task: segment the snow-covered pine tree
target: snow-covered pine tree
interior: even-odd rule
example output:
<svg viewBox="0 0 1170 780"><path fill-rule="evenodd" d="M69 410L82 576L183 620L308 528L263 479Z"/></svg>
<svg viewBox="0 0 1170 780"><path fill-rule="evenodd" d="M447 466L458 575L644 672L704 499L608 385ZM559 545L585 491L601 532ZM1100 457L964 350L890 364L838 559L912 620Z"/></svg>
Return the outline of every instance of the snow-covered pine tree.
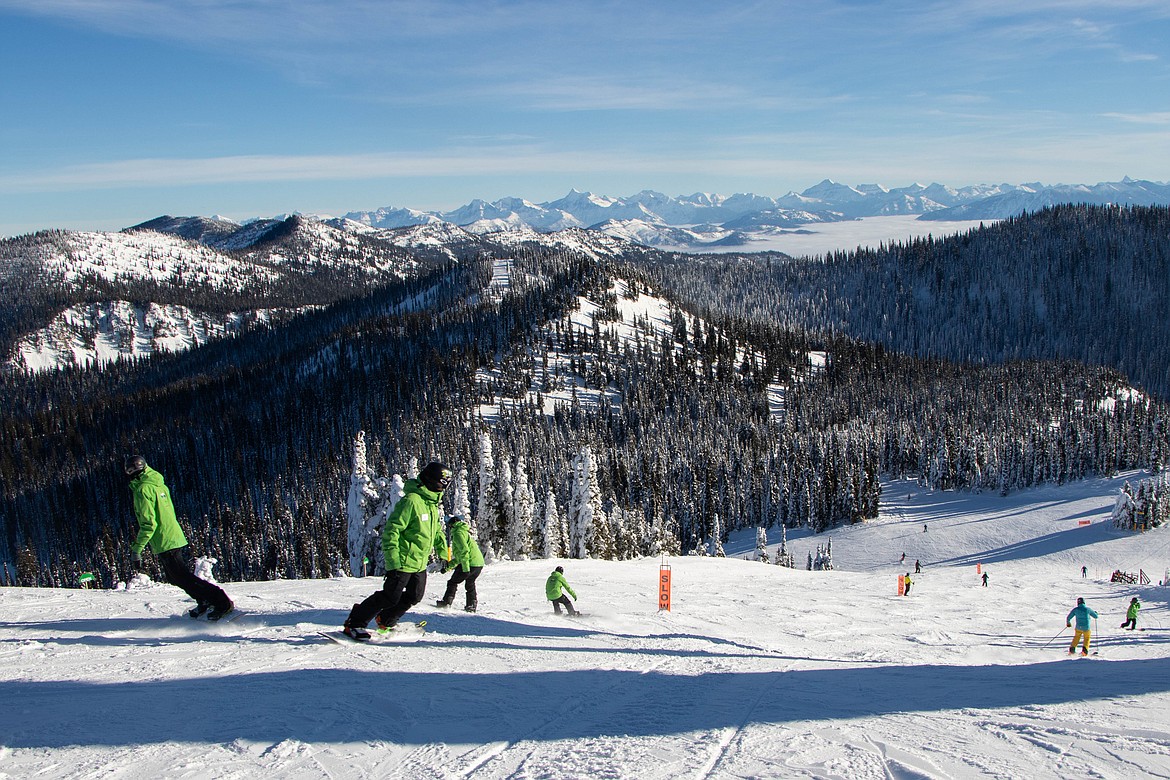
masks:
<svg viewBox="0 0 1170 780"><path fill-rule="evenodd" d="M528 481L528 473L526 460L521 456L516 464L513 494L513 519L511 525L510 554L514 560L526 560L532 555L533 524L535 507L535 497Z"/></svg>
<svg viewBox="0 0 1170 780"><path fill-rule="evenodd" d="M830 538L826 546L818 545L815 559L811 557L810 552L811 569L820 571L833 570L832 555L832 544Z"/></svg>
<svg viewBox="0 0 1170 780"><path fill-rule="evenodd" d="M712 513L712 530L710 548L714 557L725 558L725 553L722 544L721 535L722 537L722 525L720 517L718 513Z"/></svg>
<svg viewBox="0 0 1170 780"><path fill-rule="evenodd" d="M553 493L551 489L546 495L542 517L537 536L536 554L544 558L565 557L566 551L562 519L559 514Z"/></svg>
<svg viewBox="0 0 1170 780"><path fill-rule="evenodd" d="M500 462L496 480L497 502L495 509L495 537L498 541L498 551L502 558L514 559L514 553L511 547L511 542L514 536L515 514L514 494L511 463L505 457Z"/></svg>
<svg viewBox="0 0 1170 780"><path fill-rule="evenodd" d="M467 469L461 469L455 476L451 490L451 511L454 516L462 517L468 524L469 535L473 538L477 538L477 531L475 524L468 522L471 517L470 498L468 487L468 473Z"/></svg>
<svg viewBox="0 0 1170 780"><path fill-rule="evenodd" d="M478 532L478 543L487 564L494 560L496 551L494 528L497 497L495 485L495 469L492 443L489 434L485 432L480 436L478 464L478 499L476 509L475 522Z"/></svg>
<svg viewBox="0 0 1170 780"><path fill-rule="evenodd" d="M631 558L658 555L657 549L651 549L656 547L653 541L649 524L646 519L645 513L638 507L625 510L625 521L630 530L632 541Z"/></svg>
<svg viewBox="0 0 1170 780"><path fill-rule="evenodd" d="M765 563L769 563L769 556L767 550L767 532L765 527L759 526L756 530L756 560Z"/></svg>
<svg viewBox="0 0 1170 780"><path fill-rule="evenodd" d="M606 515L601 505L600 490L598 485L596 463L590 447L584 446L573 460L573 478L568 519L569 528L570 556L574 558L595 557L605 559L613 559L613 538Z"/></svg>
<svg viewBox="0 0 1170 780"><path fill-rule="evenodd" d="M614 560L627 560L633 557L634 540L627 525L626 514L616 502L611 501L611 507L608 514L612 534L614 541Z"/></svg>
<svg viewBox="0 0 1170 780"><path fill-rule="evenodd" d="M776 555L775 564L789 568L795 568L795 559L794 554L789 551L786 544L786 527L781 524L781 543Z"/></svg>
<svg viewBox="0 0 1170 780"><path fill-rule="evenodd" d="M378 525L377 514L382 499L374 481L368 473L367 452L364 431L359 431L354 438L350 487L347 498L347 548L349 559L349 571L352 576L362 576L362 559L368 556L375 527Z"/></svg>

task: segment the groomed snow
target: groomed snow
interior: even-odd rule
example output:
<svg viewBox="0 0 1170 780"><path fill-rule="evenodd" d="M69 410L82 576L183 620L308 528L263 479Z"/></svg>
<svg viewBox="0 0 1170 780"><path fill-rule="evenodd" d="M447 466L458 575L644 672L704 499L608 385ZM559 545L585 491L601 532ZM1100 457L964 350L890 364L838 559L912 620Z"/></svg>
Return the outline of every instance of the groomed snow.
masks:
<svg viewBox="0 0 1170 780"><path fill-rule="evenodd" d="M377 646L335 645L316 633L340 625L350 606L380 585L375 578L226 584L247 615L220 626L187 619L182 592L168 586L126 591L0 589L0 777L531 778L1141 778L1170 776L1170 621L1160 580L1170 559L1170 531L1127 534L1107 526L1120 478L1038 489L1009 496L933 493L909 483L887 483L880 519L832 533L836 572L793 570L738 559L672 558L673 610L657 611L659 559L626 562L562 561L585 618L555 618L543 596L543 579L555 564L546 560L494 563L481 578L479 613L434 609L444 578L434 575L415 615L430 622L419 641ZM1064 617L1080 595L1101 614L1092 658L1068 658ZM1144 588L1107 582L1113 569L1150 572L1155 584ZM1140 633L1117 629L1132 594L1143 599ZM925 566L908 597L895 596L897 574L912 571L915 558ZM788 536L799 565L827 536ZM729 553L750 553L755 536L749 530L725 545ZM989 587L980 587L976 564L989 573Z"/></svg>

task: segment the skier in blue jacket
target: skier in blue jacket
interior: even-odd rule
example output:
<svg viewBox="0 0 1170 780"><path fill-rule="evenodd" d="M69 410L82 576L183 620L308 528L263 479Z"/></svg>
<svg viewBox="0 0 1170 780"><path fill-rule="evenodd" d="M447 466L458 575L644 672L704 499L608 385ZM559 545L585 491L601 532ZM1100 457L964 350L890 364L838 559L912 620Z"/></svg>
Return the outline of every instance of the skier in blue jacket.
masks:
<svg viewBox="0 0 1170 780"><path fill-rule="evenodd" d="M1086 605L1083 598L1077 598L1077 605L1068 614L1066 618L1066 627L1072 626L1072 622L1075 617L1075 628L1073 640L1068 653L1073 654L1078 643L1082 644L1082 655L1088 655L1091 636L1089 619L1098 618L1098 614Z"/></svg>

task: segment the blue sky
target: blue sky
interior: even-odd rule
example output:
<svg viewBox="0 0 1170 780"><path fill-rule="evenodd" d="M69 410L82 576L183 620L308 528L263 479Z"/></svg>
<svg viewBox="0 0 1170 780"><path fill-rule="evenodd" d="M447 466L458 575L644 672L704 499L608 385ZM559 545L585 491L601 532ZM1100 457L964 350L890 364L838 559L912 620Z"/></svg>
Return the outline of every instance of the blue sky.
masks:
<svg viewBox="0 0 1170 780"><path fill-rule="evenodd" d="M617 196L653 188L668 194L753 192L776 197L829 178L851 184L1095 183L1124 177L1170 180L1170 4L1163 0L985 0L697 2L473 2L270 0L0 0L0 236L44 228L117 229L160 215L220 214L238 219L296 211L334 214L386 206L448 210L477 197L553 200L573 188Z"/></svg>

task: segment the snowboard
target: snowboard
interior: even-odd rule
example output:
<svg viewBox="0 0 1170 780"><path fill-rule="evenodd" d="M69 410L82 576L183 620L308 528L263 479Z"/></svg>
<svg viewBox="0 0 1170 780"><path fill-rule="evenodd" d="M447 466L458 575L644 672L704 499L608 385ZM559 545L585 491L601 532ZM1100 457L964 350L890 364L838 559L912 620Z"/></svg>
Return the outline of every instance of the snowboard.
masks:
<svg viewBox="0 0 1170 780"><path fill-rule="evenodd" d="M339 630L333 631L319 631L318 634L337 644L391 644L415 641L425 635L426 620L413 623L401 623L391 629L380 630L376 629L370 632L370 639L364 640L357 640L350 637Z"/></svg>
<svg viewBox="0 0 1170 780"><path fill-rule="evenodd" d="M246 613L237 607L234 607L231 611L217 621L209 621L207 617L207 612L195 618L191 618L189 614L182 615L189 619L213 624L222 624L234 622L245 616Z"/></svg>

